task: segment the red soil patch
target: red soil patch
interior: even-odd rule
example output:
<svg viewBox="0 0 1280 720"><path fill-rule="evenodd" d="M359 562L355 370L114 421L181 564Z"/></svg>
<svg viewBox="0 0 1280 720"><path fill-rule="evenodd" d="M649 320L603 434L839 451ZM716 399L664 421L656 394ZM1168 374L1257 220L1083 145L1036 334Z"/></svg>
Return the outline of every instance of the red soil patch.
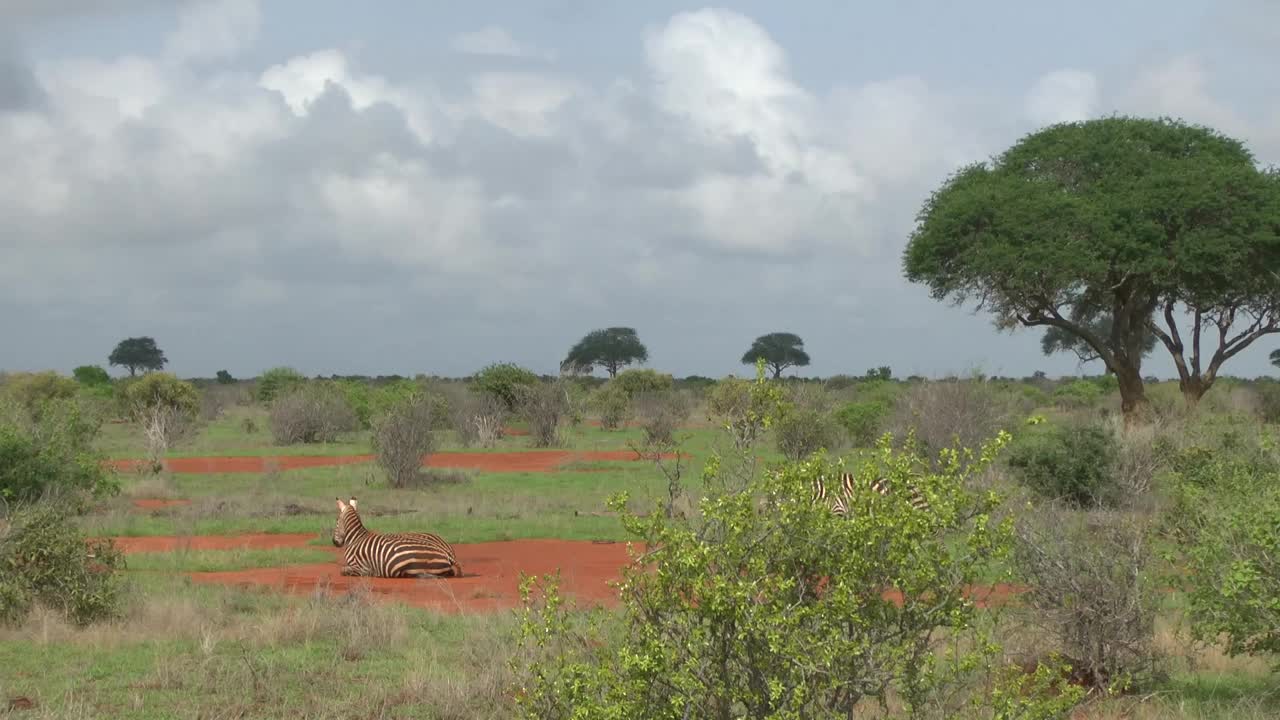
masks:
<svg viewBox="0 0 1280 720"><path fill-rule="evenodd" d="M268 549L279 548L304 547L317 538L316 533L301 533L285 534L261 533L226 536L130 536L112 538L116 546L124 553L171 552L182 549L199 550Z"/></svg>
<svg viewBox="0 0 1280 720"><path fill-rule="evenodd" d="M194 581L306 594L322 588L342 594L358 587L366 587L377 597L450 613L488 612L519 607L519 574L541 575L560 571L562 592L583 604L618 605L617 593L608 583L620 578L620 569L630 562L626 543L552 540L523 540L453 545L464 570L464 577L429 580L343 577L339 573L339 550L327 545L322 548L333 553L333 562L248 570L189 573ZM117 546L125 553L173 551L183 547L197 550L260 549L307 546L318 536L311 533L293 534L251 534L231 536L114 537ZM1004 605L1027 588L1012 585L973 586L965 590L979 608ZM881 595L892 602L901 603L901 593L888 589Z"/></svg>
<svg viewBox="0 0 1280 720"><path fill-rule="evenodd" d="M191 504L191 500L187 499L142 498L134 498L132 504L137 508L145 510L160 509L169 507L187 505Z"/></svg>
<svg viewBox="0 0 1280 720"><path fill-rule="evenodd" d="M475 469L487 472L550 472L569 462L582 461L621 461L642 459L632 450L602 451L580 451L546 450L484 453L480 452L444 452L431 455L426 465L430 467ZM163 464L170 472L196 474L219 473L261 473L270 470L287 470L345 465L370 462L375 458L371 455L323 456L292 456L185 457L164 459ZM118 459L107 462L117 470L131 470L143 461L132 459Z"/></svg>
<svg viewBox="0 0 1280 720"><path fill-rule="evenodd" d="M518 607L520 573L539 575L560 571L561 592L583 604L617 605L617 592L607 582L618 579L620 569L630 561L625 543L596 543L588 541L539 540L513 541L453 545L464 571L463 577L428 580L344 577L339 574L338 550L333 548L335 562L241 571L190 573L195 582L226 584L249 588L258 587L305 595L323 587L333 592L346 592L358 587L366 587L377 597L450 613L488 612Z"/></svg>

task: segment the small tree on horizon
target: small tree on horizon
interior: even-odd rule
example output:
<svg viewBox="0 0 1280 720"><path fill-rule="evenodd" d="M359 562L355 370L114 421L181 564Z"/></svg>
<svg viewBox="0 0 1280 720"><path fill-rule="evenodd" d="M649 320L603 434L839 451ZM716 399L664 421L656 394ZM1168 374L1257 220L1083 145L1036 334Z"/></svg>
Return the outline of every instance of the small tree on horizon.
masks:
<svg viewBox="0 0 1280 720"><path fill-rule="evenodd" d="M757 337L741 359L742 364L755 365L758 359L762 359L771 371L774 379L780 378L782 372L789 367L810 365L810 357L803 348L804 342L798 335L788 332L775 332Z"/></svg>
<svg viewBox="0 0 1280 720"><path fill-rule="evenodd" d="M993 161L972 164L955 173L924 203L902 259L907 280L927 285L934 300L972 301L994 315L997 328L1053 327L1084 343L1117 378L1126 421L1147 404L1141 365L1152 334L1171 354L1187 404L1194 405L1213 384L1223 364L1265 334L1280 332L1280 286L1274 269L1280 266L1280 171L1259 169L1251 152L1241 142L1204 127L1169 119L1113 117L1050 126L1025 136ZM1202 332L1207 328L1217 335L1217 347L1202 355ZM1191 319L1186 343L1177 316Z"/></svg>
<svg viewBox="0 0 1280 720"><path fill-rule="evenodd" d="M611 327L591 331L570 349L561 366L562 371L589 371L595 366L603 367L611 378L615 377L620 369L635 362L643 363L648 360L647 348L641 343L634 328L624 327Z"/></svg>
<svg viewBox="0 0 1280 720"><path fill-rule="evenodd" d="M109 356L108 361L111 366L121 366L127 368L131 377L136 376L136 370L159 371L167 364L167 359L152 337L143 336L128 338L119 342Z"/></svg>

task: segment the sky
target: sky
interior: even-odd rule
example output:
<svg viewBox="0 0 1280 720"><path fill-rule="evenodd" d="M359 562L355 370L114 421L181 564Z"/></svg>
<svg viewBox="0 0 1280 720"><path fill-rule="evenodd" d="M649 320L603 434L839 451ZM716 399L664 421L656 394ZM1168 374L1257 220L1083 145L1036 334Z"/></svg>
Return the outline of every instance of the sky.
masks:
<svg viewBox="0 0 1280 720"><path fill-rule="evenodd" d="M777 330L798 333L813 361L801 374L824 377L888 364L896 375L1099 373L1102 365L1041 354L1037 328L998 333L987 314L937 301L902 277L901 255L922 202L957 167L991 157L1039 126L1114 114L1181 117L1242 139L1263 163L1280 163L1280 0L1170 0L1160 6L1095 0L1050 4L992 0L958 3L737 2L714 6L664 0L533 0L355 4L333 0L117 0L0 0L0 370L32 370L102 363L120 338L151 335L180 376L251 375L281 364L312 374L469 374L491 362L508 361L553 374L572 343L595 327L634 326L650 352L648 366L680 376L750 372L737 361L756 336ZM1268 373L1273 334L1227 362L1225 373L1249 377ZM1173 377L1173 363L1159 346L1143 368L1150 374Z"/></svg>

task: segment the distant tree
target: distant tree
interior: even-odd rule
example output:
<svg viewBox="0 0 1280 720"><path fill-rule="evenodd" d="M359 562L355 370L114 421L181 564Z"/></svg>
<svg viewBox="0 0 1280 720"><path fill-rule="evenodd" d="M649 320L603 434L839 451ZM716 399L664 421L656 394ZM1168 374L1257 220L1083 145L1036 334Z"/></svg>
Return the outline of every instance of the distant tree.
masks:
<svg viewBox="0 0 1280 720"><path fill-rule="evenodd" d="M220 384L232 384L235 382L235 378L226 370L219 370L216 374L216 381Z"/></svg>
<svg viewBox="0 0 1280 720"><path fill-rule="evenodd" d="M109 384L110 382L110 377L106 370L96 365L84 365L76 367L73 371L73 378L82 385L94 387Z"/></svg>
<svg viewBox="0 0 1280 720"><path fill-rule="evenodd" d="M621 368L634 362L646 362L648 358L647 350L639 339L635 329L626 327L611 327L611 328L592 330L571 348L561 366L562 371L588 371L597 365L607 370L612 379Z"/></svg>
<svg viewBox="0 0 1280 720"><path fill-rule="evenodd" d="M1242 143L1212 130L1168 119L1112 117L1050 126L1023 138L990 163L971 164L951 176L924 204L902 259L907 280L928 285L934 299L970 300L994 314L997 328L1051 327L1078 338L1116 375L1127 420L1146 403L1141 365L1149 334L1161 341L1173 358L1187 404L1194 404L1213 383L1223 363L1266 334L1280 332L1280 286L1274 271L1280 264L1280 172L1259 169ZM1204 368L1201 353L1203 329L1214 328L1219 340ZM1176 315L1191 316L1189 359ZM1107 334L1094 323L1105 318ZM1237 320L1245 326L1232 334Z"/></svg>
<svg viewBox="0 0 1280 720"><path fill-rule="evenodd" d="M890 366L879 366L879 367L868 369L866 372L866 378L872 380L880 380L887 381L892 379L892 371Z"/></svg>
<svg viewBox="0 0 1280 720"><path fill-rule="evenodd" d="M763 359L775 379L779 378L784 370L793 366L807 366L810 362L810 358L803 348L803 341L798 335L787 332L775 332L757 337L741 359L742 364L755 365L758 359Z"/></svg>
<svg viewBox="0 0 1280 720"><path fill-rule="evenodd" d="M139 337L127 338L119 343L109 356L109 364L113 366L121 366L127 368L131 376L135 376L137 370L159 371L168 362L152 337Z"/></svg>
<svg viewBox="0 0 1280 720"><path fill-rule="evenodd" d="M1269 358L1270 362L1273 366L1280 367L1280 349L1277 349L1270 352Z"/></svg>

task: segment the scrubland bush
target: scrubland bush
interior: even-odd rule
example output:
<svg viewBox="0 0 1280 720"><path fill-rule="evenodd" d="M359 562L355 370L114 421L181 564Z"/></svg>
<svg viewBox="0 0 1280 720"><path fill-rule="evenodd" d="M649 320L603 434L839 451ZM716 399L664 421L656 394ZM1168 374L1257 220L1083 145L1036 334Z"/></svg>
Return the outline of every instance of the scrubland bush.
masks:
<svg viewBox="0 0 1280 720"><path fill-rule="evenodd" d="M790 388L788 400L774 421L773 428L778 449L788 460L799 461L820 449L833 450L839 441L839 426L830 411L830 399L821 386L802 386Z"/></svg>
<svg viewBox="0 0 1280 720"><path fill-rule="evenodd" d="M834 470L822 456L750 478L743 488L704 498L699 518L668 517L659 507L645 517L629 512L625 493L610 500L628 533L651 550L642 563L624 569L619 613L568 614L552 578L544 578L537 594L532 577L523 583L524 619L515 662L517 701L528 718L609 717L614 718L847 717L891 697L914 710L936 704L968 682L963 667L981 663L986 649L964 590L1008 550L1009 525L983 522L995 499L965 491L965 473L982 469L1005 440L1002 436L967 471L943 458L941 472L922 474L923 463L911 441L901 452L883 444L877 460L893 482L920 482L938 502L938 513L917 513L899 496L867 498L877 509L850 522L811 500L811 479ZM948 634L957 654L944 658L931 643L936 634ZM731 486L716 479L723 466L714 457L707 470L707 487ZM887 586L902 591L901 605L884 595Z"/></svg>
<svg viewBox="0 0 1280 720"><path fill-rule="evenodd" d="M93 387L110 385L111 379L107 371L99 365L82 365L73 369L73 375L74 380L84 386Z"/></svg>
<svg viewBox="0 0 1280 720"><path fill-rule="evenodd" d="M120 608L123 596L121 580L115 571L122 563L122 555L109 540L89 542L71 520L66 509L52 502L41 502L10 514L7 524L0 524L0 621L15 623L21 621L36 603L57 610L72 622L82 625L115 616Z"/></svg>
<svg viewBox="0 0 1280 720"><path fill-rule="evenodd" d="M735 446L739 450L753 445L765 429L764 418L773 410L762 403L762 394L752 392L754 385L750 380L729 376L719 381L710 391L707 398L707 408L711 417L720 421L727 431Z"/></svg>
<svg viewBox="0 0 1280 720"><path fill-rule="evenodd" d="M0 501L0 515L7 503L35 501L40 498L56 499L71 508L80 508L80 496L105 496L118 492L119 487L113 476L104 470L93 444L101 425L101 419L86 411L76 400L63 399L45 403L38 421L33 421L22 407L12 403L0 403Z"/></svg>
<svg viewBox="0 0 1280 720"><path fill-rule="evenodd" d="M1115 504L1119 488L1113 473L1118 454L1118 443L1112 432L1102 425L1075 422L1064 426L1045 424L1030 428L1020 434L1010 448L1007 461L1015 477L1024 485L1044 498L1062 500L1074 506L1086 508Z"/></svg>
<svg viewBox="0 0 1280 720"><path fill-rule="evenodd" d="M647 368L634 368L619 372L609 383L615 385L627 394L628 398L633 398L642 393L646 393L670 391L674 389L674 379L670 374L660 373L655 370Z"/></svg>
<svg viewBox="0 0 1280 720"><path fill-rule="evenodd" d="M630 396L620 387L611 381L593 391L589 400L589 406L599 415L601 427L607 430L615 430L625 425L632 412Z"/></svg>
<svg viewBox="0 0 1280 720"><path fill-rule="evenodd" d="M171 446L191 434L194 429L194 421L201 405L200 395L193 385L165 372L149 373L126 386L123 393L124 400L129 409L129 416L141 425L147 443L147 455L154 470L159 471L161 460Z"/></svg>
<svg viewBox="0 0 1280 720"><path fill-rule="evenodd" d="M921 443L932 452L957 444L966 447L976 447L1012 422L1017 414L1031 409L1023 400L1001 394L981 379L947 379L936 381L924 381L910 384L902 394L887 427L898 437L913 429Z"/></svg>
<svg viewBox="0 0 1280 720"><path fill-rule="evenodd" d="M7 375L1 390L24 408L33 421L38 422L45 406L52 402L75 398L80 386L75 380L61 375L54 371L44 371L35 373L16 373Z"/></svg>
<svg viewBox="0 0 1280 720"><path fill-rule="evenodd" d="M520 398L520 388L536 385L540 381L536 374L514 363L503 362L488 365L474 375L471 382L472 388L477 392L493 396L500 399L508 412L516 412Z"/></svg>
<svg viewBox="0 0 1280 720"><path fill-rule="evenodd" d="M689 416L691 411L691 403L686 394L673 390L665 391L645 391L637 393L632 399L632 403L644 434L645 444L651 446L666 446L674 443L674 433Z"/></svg>
<svg viewBox="0 0 1280 720"><path fill-rule="evenodd" d="M282 366L265 370L256 382L256 395L259 402L270 403L277 397L306 382L306 377L292 367Z"/></svg>
<svg viewBox="0 0 1280 720"><path fill-rule="evenodd" d="M417 393L400 400L373 421L372 443L377 461L386 473L392 487L402 488L414 485L419 477L425 456L429 455L435 448L433 430L436 405L425 393Z"/></svg>
<svg viewBox="0 0 1280 720"><path fill-rule="evenodd" d="M528 421L532 440L534 447L553 447L562 443L559 432L560 424L569 407L566 385L562 380L555 382L521 386L518 391L520 413Z"/></svg>
<svg viewBox="0 0 1280 720"><path fill-rule="evenodd" d="M359 429L359 420L347 402L344 392L331 383L316 382L296 387L275 399L270 407L269 422L275 442L282 445L302 443L327 443L336 441L341 433Z"/></svg>
<svg viewBox="0 0 1280 720"><path fill-rule="evenodd" d="M1181 572L1174 572L1173 580L1187 592L1187 610L1196 639L1213 643L1225 636L1229 655L1248 653L1280 657L1280 470L1268 453L1235 453L1196 446L1182 451L1172 464L1173 501L1165 522L1167 535L1175 542Z"/></svg>
<svg viewBox="0 0 1280 720"><path fill-rule="evenodd" d="M837 411L835 419L844 430L855 447L870 447L880 434L891 408L881 401L872 400L848 403Z"/></svg>
<svg viewBox="0 0 1280 720"><path fill-rule="evenodd" d="M463 447L471 447L477 444L484 447L492 447L502 437L506 419L509 413L505 403L494 394L473 392L464 388L450 390L448 403L449 421Z"/></svg>
<svg viewBox="0 0 1280 720"><path fill-rule="evenodd" d="M1019 579L1030 586L1023 599L1034 611L1028 619L1047 632L1053 647L1069 659L1075 676L1098 690L1121 689L1130 683L1140 686L1157 674L1154 625L1158 603L1157 591L1147 580L1154 566L1150 523L1141 516L1114 510L1101 510L1084 513L1045 503L1020 517L1013 556Z"/></svg>

